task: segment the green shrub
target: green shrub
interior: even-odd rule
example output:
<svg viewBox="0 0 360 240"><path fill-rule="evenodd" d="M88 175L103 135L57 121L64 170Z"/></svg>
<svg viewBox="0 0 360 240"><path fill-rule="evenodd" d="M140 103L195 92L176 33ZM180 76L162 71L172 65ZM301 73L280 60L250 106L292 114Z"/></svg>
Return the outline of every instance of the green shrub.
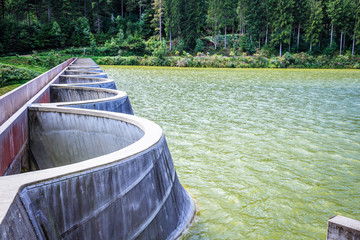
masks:
<svg viewBox="0 0 360 240"><path fill-rule="evenodd" d="M0 64L0 86L3 86L10 82L14 81L18 82L27 81L32 79L39 75L41 73L30 70L2 64Z"/></svg>
<svg viewBox="0 0 360 240"><path fill-rule="evenodd" d="M203 52L204 50L204 44L203 42L199 37L196 41L195 52Z"/></svg>

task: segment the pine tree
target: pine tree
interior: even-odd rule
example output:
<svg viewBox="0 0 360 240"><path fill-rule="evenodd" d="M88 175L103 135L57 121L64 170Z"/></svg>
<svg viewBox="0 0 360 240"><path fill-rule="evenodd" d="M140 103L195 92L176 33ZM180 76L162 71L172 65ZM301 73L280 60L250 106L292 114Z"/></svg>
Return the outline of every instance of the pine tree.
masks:
<svg viewBox="0 0 360 240"><path fill-rule="evenodd" d="M159 33L159 40L162 41L162 24L163 19L162 19L164 12L163 4L163 0L153 0L152 5L154 12L152 23L153 28L154 26L155 31Z"/></svg>
<svg viewBox="0 0 360 240"><path fill-rule="evenodd" d="M310 5L310 14L306 27L306 38L307 40L310 44L310 51L311 53L312 49L313 44L319 43L319 39L323 23L322 20L323 19L322 4L321 0L311 0Z"/></svg>
<svg viewBox="0 0 360 240"><path fill-rule="evenodd" d="M239 0L238 3L236 11L237 15L237 17L239 24L239 33L240 35L245 33L246 17L246 0Z"/></svg>
<svg viewBox="0 0 360 240"><path fill-rule="evenodd" d="M292 26L294 19L292 15L292 11L294 4L294 0L278 0L275 6L274 12L272 18L272 25L273 29L272 38L272 43L279 46L279 55L282 56L282 51L283 43L289 43Z"/></svg>
<svg viewBox="0 0 360 240"><path fill-rule="evenodd" d="M236 2L233 0L222 0L220 6L218 6L220 9L220 22L222 27L224 27L224 37L225 35L224 43L224 47L226 50L227 46L227 30L228 26L232 24L234 22L236 11L235 12L236 6Z"/></svg>
<svg viewBox="0 0 360 240"><path fill-rule="evenodd" d="M217 35L219 28L220 21L221 15L221 10L219 7L221 3L221 0L209 0L209 5L208 12L207 21L210 27L211 28L212 28L214 35L214 46L216 50L217 48Z"/></svg>
<svg viewBox="0 0 360 240"><path fill-rule="evenodd" d="M195 48L197 38L201 37L204 26L205 20L205 0L186 0L184 6L182 15L184 16L182 21L181 28L182 39L184 40L185 46L187 49L192 50Z"/></svg>
<svg viewBox="0 0 360 240"><path fill-rule="evenodd" d="M294 15L294 22L297 28L297 37L296 46L297 52L299 52L300 38L301 32L301 28L306 24L308 19L309 19L309 13L311 12L309 8L309 4L311 0L298 0L294 2L294 10L295 8Z"/></svg>
<svg viewBox="0 0 360 240"><path fill-rule="evenodd" d="M329 2L327 11L332 23L334 27L338 28L341 34L340 39L340 50L339 55L341 55L342 54L343 44L344 39L346 35L346 33L349 29L349 25L351 16L350 3L353 0L334 0Z"/></svg>
<svg viewBox="0 0 360 240"><path fill-rule="evenodd" d="M266 30L266 13L265 8L264 10L265 5L263 5L264 0L248 0L246 11L246 19L247 33L249 34L251 41L259 41L259 49L260 47L261 41L261 37L263 37Z"/></svg>

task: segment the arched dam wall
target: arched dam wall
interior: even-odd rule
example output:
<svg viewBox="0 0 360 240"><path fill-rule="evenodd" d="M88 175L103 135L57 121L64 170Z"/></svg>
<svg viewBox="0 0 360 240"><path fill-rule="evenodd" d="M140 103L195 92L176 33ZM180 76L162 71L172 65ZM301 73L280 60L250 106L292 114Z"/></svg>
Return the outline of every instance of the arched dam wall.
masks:
<svg viewBox="0 0 360 240"><path fill-rule="evenodd" d="M19 164L21 168L27 167L30 171L21 174L18 168L12 167L17 160L9 158L11 162L2 164L6 176L0 177L0 239L177 239L193 221L196 210L193 200L181 185L177 177L171 156L163 133L160 127L151 121L134 116L128 96L125 92L114 90L114 83L103 74L91 59L72 59L42 88L28 101L22 105L22 114L14 114L0 126L1 151L12 151L12 146L8 144L7 135L8 128L12 129L12 122L18 122L24 132L22 149L15 154L24 156ZM94 69L101 74L97 82L94 76ZM66 75L67 71L77 71L82 74ZM43 101L36 101L44 95ZM99 85L104 88L94 88Z"/></svg>

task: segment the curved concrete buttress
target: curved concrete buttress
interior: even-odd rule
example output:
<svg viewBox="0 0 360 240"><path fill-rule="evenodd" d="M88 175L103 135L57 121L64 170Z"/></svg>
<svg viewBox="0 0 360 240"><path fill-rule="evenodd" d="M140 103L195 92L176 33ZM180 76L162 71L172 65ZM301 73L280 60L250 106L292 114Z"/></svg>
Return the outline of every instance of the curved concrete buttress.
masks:
<svg viewBox="0 0 360 240"><path fill-rule="evenodd" d="M128 95L124 92L110 89L103 88L81 87L71 86L55 85L55 84L51 86L50 92L51 100L50 106L51 105L62 107L67 107L82 108L99 110L117 112L125 113L129 114L133 114L133 112ZM50 105L48 104L41 104L44 105Z"/></svg>
<svg viewBox="0 0 360 240"><path fill-rule="evenodd" d="M107 78L107 74L106 73L94 72L85 71L77 70L65 70L62 75L66 75L82 77L94 77Z"/></svg>
<svg viewBox="0 0 360 240"><path fill-rule="evenodd" d="M91 73L95 72L102 73L103 71L103 70L99 68L89 67L83 67L69 66L67 69L67 70L72 71L76 71L91 72Z"/></svg>
<svg viewBox="0 0 360 240"><path fill-rule="evenodd" d="M92 87L103 88L116 89L116 86L114 81L110 79L104 78L81 77L75 76L63 75L59 77L59 84L65 85L68 86L77 86Z"/></svg>
<svg viewBox="0 0 360 240"><path fill-rule="evenodd" d="M42 154L38 155L36 148L43 146L60 149L64 157L74 164L0 178L0 191L10 193L0 204L1 209L9 209L8 213L0 212L1 223L13 223L10 236L4 224L0 224L0 236L8 237L16 236L31 240L35 236L40 239L51 238L60 239L175 239L184 231L193 220L196 209L192 199L179 183L165 138L159 126L152 122L131 115L90 110L39 106L30 108L31 120L33 125L31 134L38 140L31 140L30 146L34 149L34 158L41 158L44 163L52 161ZM95 141L82 130L87 128L84 122L100 122L96 136L101 141ZM87 155L91 159L77 162L78 152L72 152L72 147L62 146L66 141L69 145L82 143L77 150ZM105 147L95 154L90 150L99 143ZM15 224L18 220L16 213L21 213L23 224ZM124 136L120 137L113 129L118 129ZM59 136L53 138L44 136L50 134ZM71 129L77 129L77 133L73 134ZM37 134L44 135L36 138ZM88 117L87 121L81 119Z"/></svg>

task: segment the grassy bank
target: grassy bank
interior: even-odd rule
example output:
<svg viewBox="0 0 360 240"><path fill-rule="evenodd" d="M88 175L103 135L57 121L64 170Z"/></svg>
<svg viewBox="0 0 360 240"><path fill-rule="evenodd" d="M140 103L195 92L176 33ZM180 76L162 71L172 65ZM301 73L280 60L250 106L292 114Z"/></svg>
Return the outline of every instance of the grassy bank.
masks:
<svg viewBox="0 0 360 240"><path fill-rule="evenodd" d="M46 71L68 59L70 57L59 55L52 52L41 55L36 54L27 56L0 57L0 96L12 90L25 83Z"/></svg>
<svg viewBox="0 0 360 240"><path fill-rule="evenodd" d="M69 50L64 51L59 54L52 52L22 56L0 57L0 96L23 84L44 72L74 56L79 57L91 57L98 65L128 65L151 66L188 67L211 68L311 68L334 69L360 69L360 56L352 56L349 54L340 56L336 55L331 56L325 55L312 56L306 53L293 54L287 53L281 57L269 56L261 54L256 54L249 56L245 54L238 56L231 52L226 56L215 54L205 54L200 52L195 56L185 52L176 54L171 56L156 51L150 56L146 55L142 56L104 56L82 55L83 50L79 49L71 54Z"/></svg>
<svg viewBox="0 0 360 240"><path fill-rule="evenodd" d="M95 62L100 65L130 65L153 66L186 67L215 68L311 68L334 69L360 69L360 57L342 56L329 57L324 55L316 56L312 56L305 53L293 54L287 53L281 57L274 57L268 58L264 56L256 54L252 56L230 56L212 55L210 56L202 54L195 56L188 55L186 56L166 56L164 57L148 56L141 57L137 56L124 57L120 56L110 57L92 57Z"/></svg>

